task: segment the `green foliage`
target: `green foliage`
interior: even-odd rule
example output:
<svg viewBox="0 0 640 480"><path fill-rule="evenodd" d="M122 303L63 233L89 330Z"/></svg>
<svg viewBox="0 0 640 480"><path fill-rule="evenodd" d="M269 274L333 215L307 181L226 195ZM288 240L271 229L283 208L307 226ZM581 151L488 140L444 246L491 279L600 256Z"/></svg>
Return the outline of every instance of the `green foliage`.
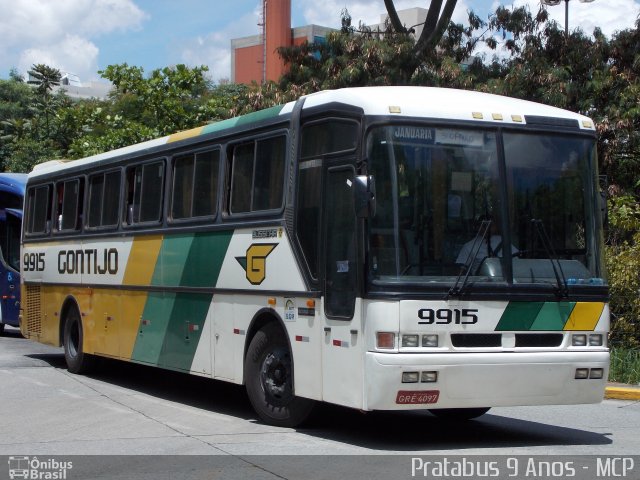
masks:
<svg viewBox="0 0 640 480"><path fill-rule="evenodd" d="M636 385L640 385L640 351L636 349L632 350L623 348L613 348L611 351L611 357L609 377L610 381Z"/></svg>
<svg viewBox="0 0 640 480"><path fill-rule="evenodd" d="M20 139L13 144L11 154L5 165L6 171L15 172L28 172L32 170L35 165L58 157L58 152L52 142L45 140L38 140L29 137Z"/></svg>
<svg viewBox="0 0 640 480"><path fill-rule="evenodd" d="M54 86L60 85L61 77L61 72L57 69L48 66L44 64L35 64L28 73L32 79L27 82L30 84L36 85L38 94L43 95L48 95L52 90Z"/></svg>
<svg viewBox="0 0 640 480"><path fill-rule="evenodd" d="M634 196L626 194L613 197L609 202L609 235L605 258L609 275L611 298L610 304L612 313L611 344L628 348L640 348L640 206Z"/></svg>
<svg viewBox="0 0 640 480"><path fill-rule="evenodd" d="M121 106L128 114L128 118L139 124L158 131L162 136L193 127L203 122L204 116L201 107L203 97L208 91L210 86L205 76L209 68L205 66L190 68L180 64L171 68L155 69L148 77L144 77L142 67L129 67L126 63L119 65L111 65L99 73L114 84L116 90L114 94Z"/></svg>

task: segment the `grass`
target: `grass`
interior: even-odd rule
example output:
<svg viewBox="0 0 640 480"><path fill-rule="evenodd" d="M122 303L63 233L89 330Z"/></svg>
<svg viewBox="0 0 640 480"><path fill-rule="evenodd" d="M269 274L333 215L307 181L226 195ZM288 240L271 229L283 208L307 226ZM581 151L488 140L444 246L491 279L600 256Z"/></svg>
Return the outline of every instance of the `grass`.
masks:
<svg viewBox="0 0 640 480"><path fill-rule="evenodd" d="M611 351L611 359L609 377L609 381L636 385L640 385L640 351L620 348L613 348Z"/></svg>

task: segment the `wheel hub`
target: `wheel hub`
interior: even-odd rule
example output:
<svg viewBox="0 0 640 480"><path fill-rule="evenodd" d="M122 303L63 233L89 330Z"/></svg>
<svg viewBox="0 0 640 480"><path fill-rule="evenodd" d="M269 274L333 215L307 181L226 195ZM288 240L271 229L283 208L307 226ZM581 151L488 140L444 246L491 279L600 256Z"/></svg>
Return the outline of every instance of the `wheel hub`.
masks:
<svg viewBox="0 0 640 480"><path fill-rule="evenodd" d="M277 349L267 354L264 359L261 370L261 380L265 393L274 400L285 401L291 397L291 365L290 358L284 349Z"/></svg>

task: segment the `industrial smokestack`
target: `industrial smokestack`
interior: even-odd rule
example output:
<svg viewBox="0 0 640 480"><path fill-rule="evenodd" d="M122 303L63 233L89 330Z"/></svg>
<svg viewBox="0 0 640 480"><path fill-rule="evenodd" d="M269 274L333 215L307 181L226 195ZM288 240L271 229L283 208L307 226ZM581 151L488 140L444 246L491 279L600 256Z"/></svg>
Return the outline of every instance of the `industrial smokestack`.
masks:
<svg viewBox="0 0 640 480"><path fill-rule="evenodd" d="M263 6L265 27L265 80L270 80L277 81L285 72L286 68L285 63L280 57L276 50L280 47L288 47L292 44L291 21L291 0L263 0Z"/></svg>

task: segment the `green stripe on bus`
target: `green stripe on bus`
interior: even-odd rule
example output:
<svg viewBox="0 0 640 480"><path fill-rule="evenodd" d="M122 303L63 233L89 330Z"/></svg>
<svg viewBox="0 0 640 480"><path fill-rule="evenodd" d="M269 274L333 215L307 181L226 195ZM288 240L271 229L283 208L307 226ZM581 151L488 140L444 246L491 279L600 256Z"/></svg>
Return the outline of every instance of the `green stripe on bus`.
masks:
<svg viewBox="0 0 640 480"><path fill-rule="evenodd" d="M575 302L510 302L504 312L496 328L496 331L562 331L572 311L575 306Z"/></svg>
<svg viewBox="0 0 640 480"><path fill-rule="evenodd" d="M496 328L497 331L525 331L530 329L544 304L543 302L510 302L507 306Z"/></svg>
<svg viewBox="0 0 640 480"><path fill-rule="evenodd" d="M170 322L173 303L173 298L165 293L155 292L148 293L148 295L141 319L137 338L134 347L131 360L156 365L157 365L161 354L167 329Z"/></svg>
<svg viewBox="0 0 640 480"><path fill-rule="evenodd" d="M219 276L226 253L233 235L233 230L228 231L199 233L195 234L190 249L180 283L181 286L192 287L215 287Z"/></svg>
<svg viewBox="0 0 640 480"><path fill-rule="evenodd" d="M275 117L280 114L284 106L280 105L251 113L238 117L224 120L205 126L200 134L207 134L224 130L243 125L247 125L271 118Z"/></svg>
<svg viewBox="0 0 640 480"><path fill-rule="evenodd" d="M150 293L146 304L132 356L132 361L161 366L173 369L189 371L203 330L209 307L212 301L212 294L176 293L155 293Z"/></svg>
<svg viewBox="0 0 640 480"><path fill-rule="evenodd" d="M575 302L546 302L543 306L533 324L530 330L543 331L562 331L575 305Z"/></svg>
<svg viewBox="0 0 640 480"><path fill-rule="evenodd" d="M193 241L194 234L182 234L178 235L168 235L164 237L152 279L151 284L155 286L180 286L180 282L186 265L186 261Z"/></svg>
<svg viewBox="0 0 640 480"><path fill-rule="evenodd" d="M172 303L171 316L165 336L159 361L160 365L168 368L188 371L190 370L212 300L212 294L176 293Z"/></svg>

